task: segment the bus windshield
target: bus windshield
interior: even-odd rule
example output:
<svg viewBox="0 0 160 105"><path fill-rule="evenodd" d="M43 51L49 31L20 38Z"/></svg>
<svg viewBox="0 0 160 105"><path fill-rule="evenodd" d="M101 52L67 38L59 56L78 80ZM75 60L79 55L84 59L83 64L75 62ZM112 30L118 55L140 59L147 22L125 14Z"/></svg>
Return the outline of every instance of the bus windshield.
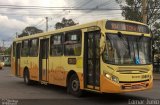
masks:
<svg viewBox="0 0 160 105"><path fill-rule="evenodd" d="M106 45L105 50L103 54L103 58L104 62L112 64L150 64L151 62L151 39L149 37L139 36L124 35L114 34L106 34Z"/></svg>

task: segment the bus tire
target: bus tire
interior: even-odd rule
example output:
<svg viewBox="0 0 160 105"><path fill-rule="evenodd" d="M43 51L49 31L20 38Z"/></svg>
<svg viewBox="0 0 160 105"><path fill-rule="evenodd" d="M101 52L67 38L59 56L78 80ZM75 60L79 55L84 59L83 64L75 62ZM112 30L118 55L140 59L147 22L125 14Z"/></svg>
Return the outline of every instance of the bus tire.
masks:
<svg viewBox="0 0 160 105"><path fill-rule="evenodd" d="M23 75L24 81L24 83L27 85L31 85L32 84L32 80L31 82L28 70L25 70L24 73L24 77Z"/></svg>
<svg viewBox="0 0 160 105"><path fill-rule="evenodd" d="M80 83L77 75L75 74L71 75L71 76L69 80L69 83L67 87L67 89L68 93L69 93L77 97L83 96L82 95L82 90L80 88Z"/></svg>

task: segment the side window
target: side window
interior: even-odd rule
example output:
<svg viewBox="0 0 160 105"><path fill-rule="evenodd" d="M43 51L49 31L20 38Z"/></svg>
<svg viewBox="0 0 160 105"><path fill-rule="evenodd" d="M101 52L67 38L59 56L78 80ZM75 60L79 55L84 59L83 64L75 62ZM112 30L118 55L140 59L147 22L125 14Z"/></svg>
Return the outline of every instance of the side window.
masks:
<svg viewBox="0 0 160 105"><path fill-rule="evenodd" d="M50 55L53 56L59 56L63 55L63 49L62 38L62 34L58 35L54 35L51 37L50 44Z"/></svg>
<svg viewBox="0 0 160 105"><path fill-rule="evenodd" d="M64 54L67 56L80 56L81 52L81 35L82 37L81 32L80 30L75 30L77 31L67 32L65 35L64 50Z"/></svg>
<svg viewBox="0 0 160 105"><path fill-rule="evenodd" d="M38 56L38 49L39 43L38 39L33 39L31 40L30 41L30 55L31 57L35 57Z"/></svg>
<svg viewBox="0 0 160 105"><path fill-rule="evenodd" d="M106 62L108 62L109 58L111 58L112 57L111 52L112 52L112 48L109 40L108 41L108 37L106 37L106 40L105 49L102 55L103 60Z"/></svg>
<svg viewBox="0 0 160 105"><path fill-rule="evenodd" d="M21 55L23 57L27 57L29 54L29 41L27 40L23 41L22 40L22 44Z"/></svg>

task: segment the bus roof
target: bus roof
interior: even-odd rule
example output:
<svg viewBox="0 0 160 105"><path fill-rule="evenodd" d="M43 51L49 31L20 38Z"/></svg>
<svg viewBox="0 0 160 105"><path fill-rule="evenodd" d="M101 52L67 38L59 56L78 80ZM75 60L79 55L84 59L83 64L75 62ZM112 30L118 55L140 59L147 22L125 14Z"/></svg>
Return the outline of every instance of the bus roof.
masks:
<svg viewBox="0 0 160 105"><path fill-rule="evenodd" d="M47 32L39 33L27 36L16 38L15 37L14 41L18 41L27 39L40 37L47 36L53 34L60 33L65 31L69 31L79 29L85 28L93 26L97 26L97 23L99 22L106 21L104 20L101 20L97 21L96 21L84 24L78 25L76 25L72 26L59 29L53 30Z"/></svg>
<svg viewBox="0 0 160 105"><path fill-rule="evenodd" d="M111 20L106 19L102 19L104 20L100 20L84 24L76 25L72 26L59 29L53 30L46 32L34 34L27 36L16 38L15 37L14 41L19 41L27 39L35 38L47 36L53 34L60 33L65 31L69 31L79 29L81 29L93 26L97 26L99 22L113 21L126 22L133 23L137 24L146 25L146 24L139 22L128 20L117 20L109 19Z"/></svg>
<svg viewBox="0 0 160 105"><path fill-rule="evenodd" d="M141 22L129 20L117 20L111 19L113 20L106 20L109 21L115 21L122 22L126 22L138 24L147 26L147 25Z"/></svg>

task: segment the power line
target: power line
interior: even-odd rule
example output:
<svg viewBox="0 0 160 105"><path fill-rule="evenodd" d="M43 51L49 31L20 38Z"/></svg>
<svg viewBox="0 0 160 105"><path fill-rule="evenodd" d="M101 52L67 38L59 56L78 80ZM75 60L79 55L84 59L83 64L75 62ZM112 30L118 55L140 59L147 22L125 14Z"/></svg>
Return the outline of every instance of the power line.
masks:
<svg viewBox="0 0 160 105"><path fill-rule="evenodd" d="M80 7L86 4L85 3L89 3L88 1L87 2L83 3L84 2L84 0L81 0L80 2L76 2L76 4L78 4L79 5L71 6L72 8L77 8L77 7ZM63 17L66 17L66 15L70 14L70 12L71 10L67 10L69 12L62 15L58 15L57 17L60 17L63 16ZM72 2L72 5L74 5L75 3L74 2ZM63 10L64 13L66 10ZM93 1L93 0L89 0L89 1ZM65 15L65 16L64 16Z"/></svg>
<svg viewBox="0 0 160 105"><path fill-rule="evenodd" d="M66 9L69 10L74 10L87 11L91 10L92 11L108 11L113 10L111 11L115 10L114 11L122 10L123 9L115 8L100 8L96 6L97 7L91 8L80 8L82 9L78 8L72 9ZM57 15L57 13L56 14L54 13L41 13L43 14L38 13L34 14L32 12L32 15L49 15L53 14ZM0 13L1 14L8 14L8 15L10 14L15 15L19 13L17 13L13 14L15 13L1 12ZM22 15L29 15L31 14L27 14L23 13ZM58 13L58 14L62 14L63 13Z"/></svg>
<svg viewBox="0 0 160 105"><path fill-rule="evenodd" d="M87 11L87 13L84 13L85 15L90 13L98 9L100 9L98 7L102 5L103 6L104 4L108 4L109 1L106 2L104 3L102 3L93 8L91 10ZM75 19L82 17L82 16L79 16L73 19ZM84 16L84 15L83 16Z"/></svg>
<svg viewBox="0 0 160 105"><path fill-rule="evenodd" d="M73 8L71 7L53 7L39 6L29 6L15 5L0 5L0 8L14 8L12 9L16 8L15 9L19 8L26 9L47 9L60 8Z"/></svg>
<svg viewBox="0 0 160 105"><path fill-rule="evenodd" d="M90 0L86 2L79 6L79 8L82 7L86 6L88 4L92 1L94 0Z"/></svg>
<svg viewBox="0 0 160 105"><path fill-rule="evenodd" d="M90 0L86 1L88 0L84 1L77 2L78 5L74 6L62 7L52 7L36 6L28 6L12 5L0 5L0 8L15 9L23 10L24 9L34 9L49 10L60 10L67 11L65 10L74 11L89 11L88 13L84 13L86 15L87 14L89 14L89 12L91 13L93 11L117 11L122 10L118 8L112 9L114 8L100 8L97 6L92 8L86 7L84 9L84 6L89 5L87 4L92 3L90 2L94 0ZM17 15L15 16L20 15L39 16L54 15L62 15L62 13L55 14L53 13L46 13L46 12L42 14L43 13L39 14L41 13L32 14L34 13L30 14L19 13L12 13L4 12L0 14L15 15ZM106 4L107 5L109 4L108 2L109 0L106 2L108 3L104 2L106 3L101 3L101 5L98 5L102 7L103 6ZM91 18L93 16L99 15L100 16L105 15L107 14L92 14ZM38 26L43 23L43 21L41 21L39 22L34 26ZM78 15L80 14L70 14L70 11L67 15L69 14L70 15ZM83 12L82 14L79 15L83 15ZM63 15L65 15L64 13Z"/></svg>
<svg viewBox="0 0 160 105"><path fill-rule="evenodd" d="M11 15L20 16L18 15L23 16L41 16L54 15L65 15L61 13L57 14L52 13L48 14L21 14L7 13L0 13L0 14L7 15ZM71 15L82 15L86 13L71 13L73 14L68 14ZM113 11L115 10L110 10ZM121 11L120 9L119 11ZM117 9L117 11L118 11L118 10ZM102 14L102 13L101 12L101 14ZM38 24L38 23L37 22L37 24Z"/></svg>
<svg viewBox="0 0 160 105"><path fill-rule="evenodd" d="M52 10L91 10L94 8L81 8L81 7L86 5L92 1L94 0L90 0L84 3L80 6L76 6L66 7L51 7L37 6L26 6L12 5L0 5L0 8L15 9L37 9ZM102 8L103 9L99 8L98 10L107 10L105 9L109 10L112 10L112 8L108 8L104 9ZM113 9L116 10L120 8L115 9L117 8ZM103 3L102 5L104 5ZM108 1L107 2L108 4Z"/></svg>
<svg viewBox="0 0 160 105"><path fill-rule="evenodd" d="M38 6L27 6L13 5L0 5L0 8L15 9L37 9L52 10L91 10L94 8L79 8L86 5L90 2L94 0L90 0L88 1L81 6L76 6L66 7L68 6L64 7L52 7ZM119 8L99 8L96 10L119 10ZM108 1L106 2L101 4L101 6L107 5L114 2L112 1ZM151 9L160 9L160 8L148 8ZM104 4L107 3L108 3L108 4Z"/></svg>
<svg viewBox="0 0 160 105"><path fill-rule="evenodd" d="M44 19L42 19L42 20L37 23L38 24L32 25L30 25L36 27L42 23L43 21L44 23Z"/></svg>
<svg viewBox="0 0 160 105"><path fill-rule="evenodd" d="M94 0L89 0L83 3L82 1L83 4L79 4L79 5L72 7L75 8L79 8L84 6Z"/></svg>

